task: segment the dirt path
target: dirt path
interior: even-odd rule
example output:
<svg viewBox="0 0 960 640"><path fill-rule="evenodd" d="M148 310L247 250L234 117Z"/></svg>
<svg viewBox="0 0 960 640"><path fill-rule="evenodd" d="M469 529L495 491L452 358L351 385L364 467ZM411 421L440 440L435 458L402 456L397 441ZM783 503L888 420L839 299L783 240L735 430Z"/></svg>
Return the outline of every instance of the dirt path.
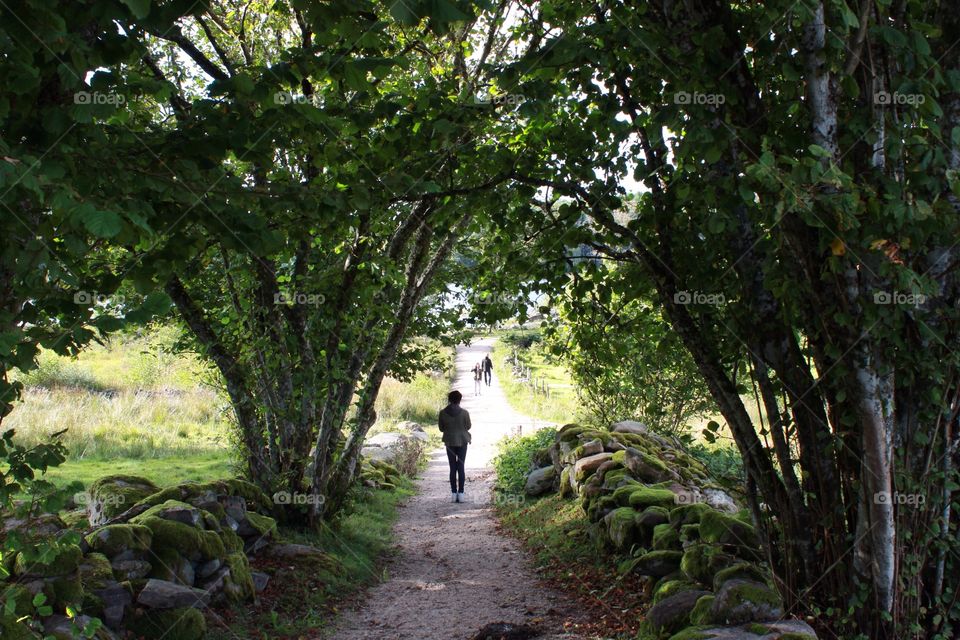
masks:
<svg viewBox="0 0 960 640"><path fill-rule="evenodd" d="M464 395L463 406L471 413L473 440L467 455L467 504L449 503L448 469L444 450L431 451L429 466L418 482L418 492L403 508L395 528L399 551L387 568L389 579L370 590L361 609L344 614L333 640L455 640L472 638L485 624L500 622L531 624L546 631L540 638L576 638L560 634L563 622L577 609L565 596L538 583L528 555L516 541L498 533L491 510L492 460L495 442L521 424L524 433L541 425L513 411L507 403L494 370L493 385L482 387L482 395L476 398L470 368L490 350L489 339L458 349L456 386Z"/></svg>

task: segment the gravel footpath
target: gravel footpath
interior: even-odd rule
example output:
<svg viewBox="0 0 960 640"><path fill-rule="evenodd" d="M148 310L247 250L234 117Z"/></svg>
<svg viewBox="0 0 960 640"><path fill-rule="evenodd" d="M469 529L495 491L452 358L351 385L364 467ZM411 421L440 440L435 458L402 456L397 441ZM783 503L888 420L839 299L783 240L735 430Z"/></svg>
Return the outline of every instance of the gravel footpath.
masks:
<svg viewBox="0 0 960 640"><path fill-rule="evenodd" d="M471 412L473 441L467 452L467 503L450 503L447 460L443 450L432 451L427 469L417 482L417 493L402 507L395 529L398 551L387 567L387 580L369 590L361 608L344 614L331 638L335 640L432 640L472 639L486 624L502 622L532 625L544 633L537 638L578 638L572 635L562 635L563 623L583 615L572 600L538 582L530 557L515 540L498 532L490 503L493 478L491 466L495 442L521 425L524 433L543 425L514 412L507 403L494 370L493 385L483 387L482 396L474 397L471 367L490 350L491 340L482 340L458 349L456 386L464 395L463 407Z"/></svg>

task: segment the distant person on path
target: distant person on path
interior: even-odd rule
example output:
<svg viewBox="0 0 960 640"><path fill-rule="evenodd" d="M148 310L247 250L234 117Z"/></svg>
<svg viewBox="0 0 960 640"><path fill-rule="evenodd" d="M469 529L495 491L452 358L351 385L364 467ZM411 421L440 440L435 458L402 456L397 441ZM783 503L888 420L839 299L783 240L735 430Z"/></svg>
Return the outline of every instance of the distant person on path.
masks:
<svg viewBox="0 0 960 640"><path fill-rule="evenodd" d="M483 360L483 365L484 379L487 386L491 385L492 372L493 366L492 361L488 353Z"/></svg>
<svg viewBox="0 0 960 640"><path fill-rule="evenodd" d="M481 395L482 384L483 370L481 362L477 362L473 369L474 386L474 390L475 396Z"/></svg>
<svg viewBox="0 0 960 640"><path fill-rule="evenodd" d="M455 390L448 393L448 405L439 412L438 423L446 449L450 470L451 502L459 503L464 501L465 467L465 458L467 451L467 446L471 440L470 430L471 424L469 413L460 406L462 398L461 392Z"/></svg>

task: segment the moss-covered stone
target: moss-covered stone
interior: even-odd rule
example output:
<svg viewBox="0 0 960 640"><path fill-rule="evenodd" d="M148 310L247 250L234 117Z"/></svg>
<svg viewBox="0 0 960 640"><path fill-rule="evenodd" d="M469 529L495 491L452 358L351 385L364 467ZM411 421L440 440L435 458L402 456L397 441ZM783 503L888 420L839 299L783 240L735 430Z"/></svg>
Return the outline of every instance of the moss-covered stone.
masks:
<svg viewBox="0 0 960 640"><path fill-rule="evenodd" d="M11 617L0 616L0 636L5 640L39 640L42 636L32 631L24 624Z"/></svg>
<svg viewBox="0 0 960 640"><path fill-rule="evenodd" d="M101 523L122 513L143 499L157 492L159 488L151 480L139 476L127 475L109 475L101 478L93 482L89 489L90 501L88 507L88 512L91 524L96 525Z"/></svg>
<svg viewBox="0 0 960 640"><path fill-rule="evenodd" d="M44 591L48 596L53 606L58 609L62 609L68 606L75 607L82 602L84 593L79 575L76 573L69 575L52 577L46 579L46 584Z"/></svg>
<svg viewBox="0 0 960 640"><path fill-rule="evenodd" d="M768 573L753 563L741 562L719 570L714 577L713 585L715 591L719 591L723 583L733 579L743 579L763 583L767 582L769 577Z"/></svg>
<svg viewBox="0 0 960 640"><path fill-rule="evenodd" d="M754 527L741 519L715 510L711 509L703 513L700 522L700 536L705 542L730 545L754 549L758 548L759 542Z"/></svg>
<svg viewBox="0 0 960 640"><path fill-rule="evenodd" d="M698 599L696 604L690 614L690 623L694 625L708 625L715 622L714 615L712 609L713 603L715 599L715 595L703 595Z"/></svg>
<svg viewBox="0 0 960 640"><path fill-rule="evenodd" d="M716 636L705 632L706 627L700 626L689 627L669 637L668 640L708 640Z"/></svg>
<svg viewBox="0 0 960 640"><path fill-rule="evenodd" d="M654 577L662 577L671 574L680 568L681 562L683 556L682 552L669 550L658 550L648 552L640 557L635 567L635 572L639 574Z"/></svg>
<svg viewBox="0 0 960 640"><path fill-rule="evenodd" d="M682 545L684 545L701 540L699 533L699 524L689 524L687 525L682 525L679 531L680 541Z"/></svg>
<svg viewBox="0 0 960 640"><path fill-rule="evenodd" d="M277 523L273 518L261 515L254 512L247 512L247 518L249 523L258 533L262 538L277 538Z"/></svg>
<svg viewBox="0 0 960 640"><path fill-rule="evenodd" d="M84 531L90 527L87 511L83 509L79 509L60 514L60 516L66 526L77 531Z"/></svg>
<svg viewBox="0 0 960 640"><path fill-rule="evenodd" d="M652 535L652 548L656 550L680 549L680 539L679 532L668 523L664 523L655 526Z"/></svg>
<svg viewBox="0 0 960 640"><path fill-rule="evenodd" d="M682 591L702 588L696 583L686 579L667 579L665 578L654 587L652 601L655 604L664 599Z"/></svg>
<svg viewBox="0 0 960 640"><path fill-rule="evenodd" d="M159 640L163 638L175 638L179 640L201 640L206 632L206 623L202 614L199 610L191 608L180 609L146 610L125 620L126 627L136 635L151 640Z"/></svg>
<svg viewBox="0 0 960 640"><path fill-rule="evenodd" d="M614 491L625 478L629 477L626 469L622 467L618 466L606 472L603 476L603 489L606 491Z"/></svg>
<svg viewBox="0 0 960 640"><path fill-rule="evenodd" d="M698 524L703 514L708 511L714 511L708 504L696 502L698 503L682 504L670 510L670 523L677 528L689 524Z"/></svg>
<svg viewBox="0 0 960 640"><path fill-rule="evenodd" d="M86 592L102 589L114 580L113 572L109 559L101 553L93 552L86 555L83 559L78 568L78 573L83 587Z"/></svg>
<svg viewBox="0 0 960 640"><path fill-rule="evenodd" d="M574 492L570 482L570 475L571 467L567 466L564 466L561 472L559 486L559 493L560 497L565 498L570 497Z"/></svg>
<svg viewBox="0 0 960 640"><path fill-rule="evenodd" d="M665 508L669 508L675 504L675 494L671 491L667 489L660 489L649 487L639 487L634 489L629 498L629 505L637 509L641 510L651 506L660 506Z"/></svg>
<svg viewBox="0 0 960 640"><path fill-rule="evenodd" d="M155 554L160 555L169 550L175 551L184 557L192 561L205 561L226 556L226 551L222 537L217 532L199 529L177 521L168 520L152 515L143 514L134 518L134 522L150 529L153 538L151 548Z"/></svg>
<svg viewBox="0 0 960 640"><path fill-rule="evenodd" d="M683 555L680 566L681 570L691 579L695 580L705 585L712 585L715 572L711 569L711 558L713 554L717 553L717 549L711 545L703 544L694 544L685 549Z"/></svg>
<svg viewBox="0 0 960 640"><path fill-rule="evenodd" d="M227 601L237 603L254 598L255 592L251 571L247 557L242 553L233 553L226 558L225 565L229 570L229 575L224 582L222 594Z"/></svg>
<svg viewBox="0 0 960 640"><path fill-rule="evenodd" d="M637 514L635 510L629 507L621 507L613 510L605 516L604 521L607 527L608 537L614 547L619 550L627 550L638 541L638 530L636 520Z"/></svg>
<svg viewBox="0 0 960 640"><path fill-rule="evenodd" d="M28 576L47 577L62 576L75 573L82 558L82 551L77 545L64 545L57 550L56 556L46 562L42 562L36 558L31 558L22 552L17 555L14 572L18 576Z"/></svg>
<svg viewBox="0 0 960 640"><path fill-rule="evenodd" d="M644 486L634 480L628 480L626 483L614 490L612 494L617 503L621 506L627 507L630 506L630 497L635 489Z"/></svg>
<svg viewBox="0 0 960 640"><path fill-rule="evenodd" d="M748 580L733 579L724 582L717 594L712 610L717 620L727 624L741 624L776 619L782 616L782 605L779 595L772 589L768 585Z"/></svg>
<svg viewBox="0 0 960 640"><path fill-rule="evenodd" d="M144 551L149 550L152 542L152 533L149 528L135 524L116 524L103 527L87 535L86 541L94 551L101 553L110 558L126 550L137 551Z"/></svg>

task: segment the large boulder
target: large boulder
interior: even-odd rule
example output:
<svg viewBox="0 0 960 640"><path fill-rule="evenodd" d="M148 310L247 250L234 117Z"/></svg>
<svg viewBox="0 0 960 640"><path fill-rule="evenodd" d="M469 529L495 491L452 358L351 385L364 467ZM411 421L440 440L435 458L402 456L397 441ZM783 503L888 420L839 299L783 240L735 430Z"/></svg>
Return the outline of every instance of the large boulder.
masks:
<svg viewBox="0 0 960 640"><path fill-rule="evenodd" d="M606 514L603 519L607 529L608 536L614 547L620 550L628 550L639 538L639 530L637 524L637 512L630 507L619 507Z"/></svg>
<svg viewBox="0 0 960 640"><path fill-rule="evenodd" d="M605 452L581 458L574 464L574 477L578 483L581 483L602 464L613 457L612 453Z"/></svg>
<svg viewBox="0 0 960 640"><path fill-rule="evenodd" d="M781 618L783 614L781 599L777 593L766 584L750 580L738 579L725 581L718 592L712 605L712 612L715 620L728 624L740 624Z"/></svg>
<svg viewBox="0 0 960 640"><path fill-rule="evenodd" d="M125 475L111 475L96 480L90 487L86 498L88 519L91 526L99 526L130 508L143 499L159 491L158 487L148 479L137 476Z"/></svg>
<svg viewBox="0 0 960 640"><path fill-rule="evenodd" d="M525 485L525 494L532 496L538 496L552 491L557 478L556 468L552 465L551 465L532 471L527 477Z"/></svg>

